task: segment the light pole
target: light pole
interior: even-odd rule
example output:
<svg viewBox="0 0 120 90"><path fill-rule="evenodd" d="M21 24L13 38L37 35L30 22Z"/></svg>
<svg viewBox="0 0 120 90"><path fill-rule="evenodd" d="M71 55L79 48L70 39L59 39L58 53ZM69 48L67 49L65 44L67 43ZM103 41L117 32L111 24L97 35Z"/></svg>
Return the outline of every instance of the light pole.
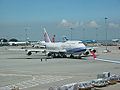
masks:
<svg viewBox="0 0 120 90"><path fill-rule="evenodd" d="M70 28L71 32L71 41L72 39L72 32L73 28L72 27Z"/></svg>
<svg viewBox="0 0 120 90"><path fill-rule="evenodd" d="M26 42L29 41L28 33L28 29L30 29L30 27L26 27L25 30L25 38Z"/></svg>
<svg viewBox="0 0 120 90"><path fill-rule="evenodd" d="M105 17L105 25L106 37L106 51L108 51L107 44L107 19L109 18Z"/></svg>
<svg viewBox="0 0 120 90"><path fill-rule="evenodd" d="M98 33L97 32L98 28L96 28L96 42L98 39Z"/></svg>
<svg viewBox="0 0 120 90"><path fill-rule="evenodd" d="M25 40L27 41L28 36L27 32L27 28L25 28Z"/></svg>
<svg viewBox="0 0 120 90"><path fill-rule="evenodd" d="M83 40L85 40L85 28L83 28Z"/></svg>

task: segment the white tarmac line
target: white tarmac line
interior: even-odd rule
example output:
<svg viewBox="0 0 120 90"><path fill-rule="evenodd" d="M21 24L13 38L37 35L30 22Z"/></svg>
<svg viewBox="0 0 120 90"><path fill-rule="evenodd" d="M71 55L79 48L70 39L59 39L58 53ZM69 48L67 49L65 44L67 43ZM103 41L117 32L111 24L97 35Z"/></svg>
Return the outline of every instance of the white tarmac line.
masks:
<svg viewBox="0 0 120 90"><path fill-rule="evenodd" d="M19 87L19 89L23 89L32 87L43 84L46 84L59 81L66 79L73 78L69 76L59 76L45 75L36 76L35 74L35 76L31 75L16 74L0 74L0 76L31 76L32 78L32 80L23 81L19 83L7 85L2 87L0 87L0 90L10 90L15 87Z"/></svg>
<svg viewBox="0 0 120 90"><path fill-rule="evenodd" d="M107 59L101 58L95 58L95 60L98 60L108 62L120 64L120 60Z"/></svg>

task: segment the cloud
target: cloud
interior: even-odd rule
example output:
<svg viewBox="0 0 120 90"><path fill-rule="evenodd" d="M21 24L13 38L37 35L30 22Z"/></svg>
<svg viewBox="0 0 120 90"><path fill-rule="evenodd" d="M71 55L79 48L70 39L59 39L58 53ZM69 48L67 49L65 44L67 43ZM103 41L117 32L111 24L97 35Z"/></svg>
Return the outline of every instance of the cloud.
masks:
<svg viewBox="0 0 120 90"><path fill-rule="evenodd" d="M62 25L67 26L71 26L73 24L67 21L68 20L63 19L61 22Z"/></svg>
<svg viewBox="0 0 120 90"><path fill-rule="evenodd" d="M84 26L84 22L80 21L82 22L77 22L76 21L75 26L79 27L80 26Z"/></svg>
<svg viewBox="0 0 120 90"><path fill-rule="evenodd" d="M67 27L70 27L74 28L79 27L84 25L84 23L83 22L79 22L79 21L75 23L70 22L64 19L63 19L60 24Z"/></svg>
<svg viewBox="0 0 120 90"><path fill-rule="evenodd" d="M95 22L97 21L92 21L88 23L87 26L90 27L98 28L100 26Z"/></svg>
<svg viewBox="0 0 120 90"><path fill-rule="evenodd" d="M119 26L119 24L110 23L107 25L111 28L118 28Z"/></svg>
<svg viewBox="0 0 120 90"><path fill-rule="evenodd" d="M89 23L85 23L81 21L76 22L74 23L70 22L65 19L64 19L59 23L62 25L66 27L75 28L79 27L84 26L95 28L96 28L100 27L101 26L97 24L96 21L90 21Z"/></svg>

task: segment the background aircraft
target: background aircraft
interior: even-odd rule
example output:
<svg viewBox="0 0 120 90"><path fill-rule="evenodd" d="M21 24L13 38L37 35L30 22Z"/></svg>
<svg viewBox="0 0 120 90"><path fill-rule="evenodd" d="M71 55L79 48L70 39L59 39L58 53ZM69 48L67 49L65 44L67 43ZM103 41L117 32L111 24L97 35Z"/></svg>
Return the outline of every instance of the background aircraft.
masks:
<svg viewBox="0 0 120 90"><path fill-rule="evenodd" d="M33 51L34 52L42 52L49 56L50 57L67 57L67 55L70 55L71 58L74 58L74 56L78 56L76 57L81 58L81 56L82 54L87 55L89 54L89 50L93 51L93 52L97 52L96 51L95 49L92 50L92 48L88 48L81 42L83 41L68 41L70 40L63 42L55 42L53 38L52 41L50 39L48 34L45 29L44 27L44 41L46 42L41 42L41 45L45 46L45 49L33 49L27 50L27 55L31 55ZM52 37L55 38L55 37L56 36Z"/></svg>
<svg viewBox="0 0 120 90"><path fill-rule="evenodd" d="M8 42L9 45L12 46L24 45L28 45L30 43L28 42Z"/></svg>

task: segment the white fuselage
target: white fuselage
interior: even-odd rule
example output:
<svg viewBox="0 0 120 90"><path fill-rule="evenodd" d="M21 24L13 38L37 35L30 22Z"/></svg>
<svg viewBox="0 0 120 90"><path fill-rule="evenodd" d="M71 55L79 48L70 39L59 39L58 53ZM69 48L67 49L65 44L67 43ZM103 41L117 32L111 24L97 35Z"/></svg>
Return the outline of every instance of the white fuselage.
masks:
<svg viewBox="0 0 120 90"><path fill-rule="evenodd" d="M85 45L80 41L65 41L67 42L63 42L51 43L45 43L47 49L66 49L67 50L81 47L85 47Z"/></svg>
<svg viewBox="0 0 120 90"><path fill-rule="evenodd" d="M13 45L24 45L28 43L26 42L8 42L8 44L12 46Z"/></svg>
<svg viewBox="0 0 120 90"><path fill-rule="evenodd" d="M85 52L86 46L81 42L83 41L65 41L67 42L62 42L50 43L52 42L48 43L44 43L44 44L46 47L46 49L53 50L59 50L59 52L62 52L64 49L65 53L72 54L70 53L74 54L73 53L75 54L78 53L82 53L83 49L84 49Z"/></svg>

